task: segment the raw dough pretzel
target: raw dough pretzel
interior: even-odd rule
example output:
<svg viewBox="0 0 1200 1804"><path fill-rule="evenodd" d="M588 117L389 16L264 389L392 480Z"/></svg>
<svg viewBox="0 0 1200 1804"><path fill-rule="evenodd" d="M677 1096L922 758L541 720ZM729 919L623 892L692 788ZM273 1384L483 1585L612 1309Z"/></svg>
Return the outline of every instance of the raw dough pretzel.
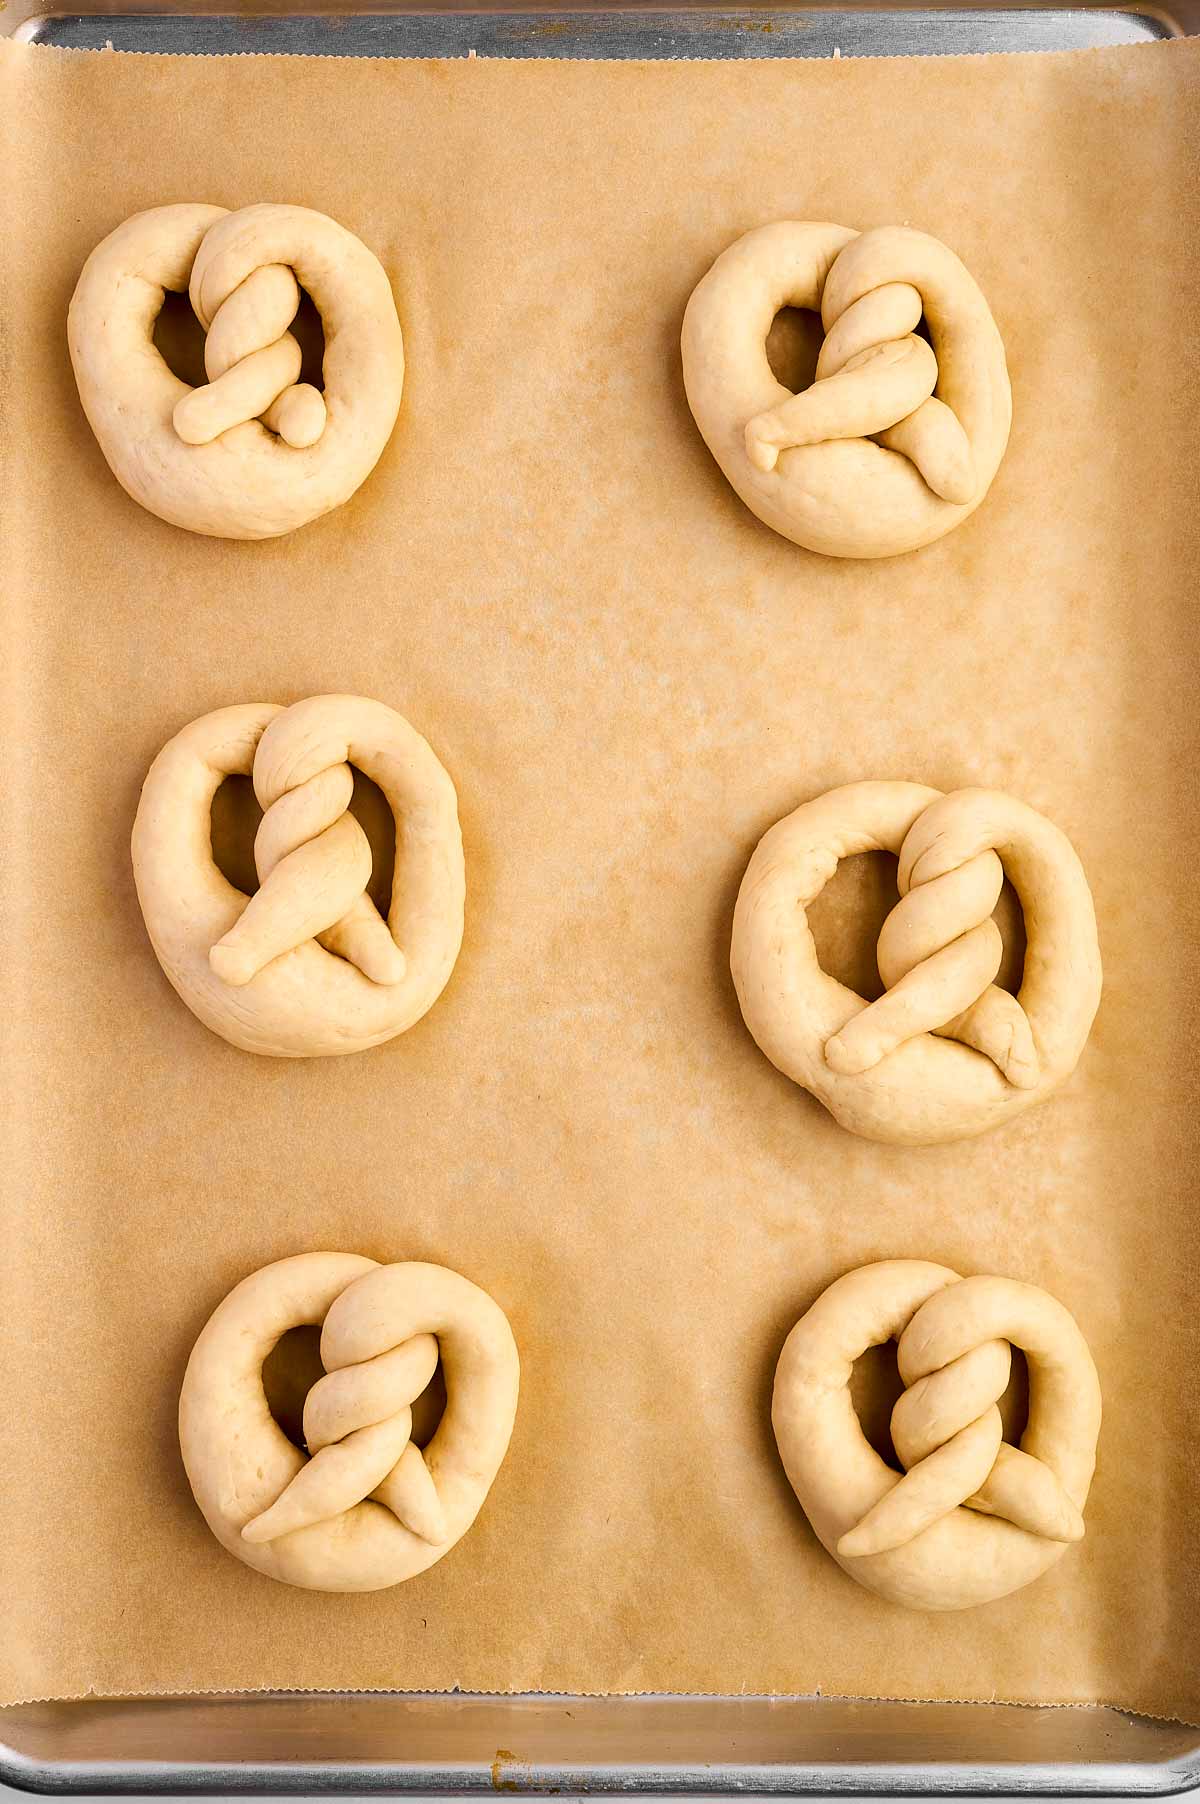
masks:
<svg viewBox="0 0 1200 1804"><path fill-rule="evenodd" d="M233 212L201 203L152 208L125 221L90 254L77 285L68 315L69 346L82 405L106 459L121 485L141 505L174 525L212 536L253 540L288 533L347 501L374 468L395 425L404 381L403 341L388 277L372 253L354 235L321 213L292 205L257 204ZM207 386L193 391L167 367L151 336L166 289L189 292L193 309L206 332ZM290 327L304 287L321 315L325 333L324 394L298 382L302 354Z"/></svg>
<svg viewBox="0 0 1200 1804"><path fill-rule="evenodd" d="M401 716L380 703L353 696L313 697L287 708L263 702L219 709L185 727L157 756L145 781L132 835L133 872L148 932L164 971L185 1002L208 1027L247 1051L290 1057L362 1051L404 1032L430 1009L450 977L462 940L465 890L464 861L454 785L428 744ZM226 776L251 774L263 815L254 846L261 888L249 899L226 880L212 860L210 826L212 800ZM391 806L396 828L396 859L390 909L385 923L365 893L371 872L370 842L348 808L353 785L352 764L377 783Z"/></svg>
<svg viewBox="0 0 1200 1804"><path fill-rule="evenodd" d="M438 1561L471 1528L506 1454L517 1406L520 1361L505 1313L484 1291L445 1267L423 1263L379 1264L357 1255L323 1252L287 1257L248 1276L224 1299L201 1332L189 1359L179 1402L179 1435L184 1464L197 1503L221 1545L257 1570L291 1585L327 1591L373 1591L408 1579ZM309 1391L302 1415L308 1458L284 1434L271 1415L262 1381L262 1362L282 1335L299 1325L322 1325L321 1357L326 1373ZM440 1354L448 1399L441 1422L423 1453L411 1440L411 1404L433 1376Z"/></svg>
<svg viewBox="0 0 1200 1804"><path fill-rule="evenodd" d="M774 1434L791 1484L822 1544L857 1582L894 1602L925 1610L959 1609L1003 1597L1043 1574L1084 1531L1082 1513L1093 1475L1101 1415L1100 1387L1091 1354L1073 1318L1059 1302L1035 1286L997 1277L966 1277L938 1264L902 1259L863 1266L834 1282L791 1330L777 1366L772 1411ZM904 1477L885 1464L862 1433L849 1389L852 1365L868 1348L897 1337L900 1374L907 1388L892 1411L892 1438ZM1007 1387L1013 1344L1025 1352L1029 1370L1029 1418L1018 1449L1003 1443L998 1401Z"/></svg>
<svg viewBox="0 0 1200 1804"><path fill-rule="evenodd" d="M966 518L983 499L1003 458L1011 421L1011 396L1003 344L986 302L969 271L945 245L921 232L893 225L858 233L834 224L785 221L753 229L721 254L691 296L683 323L682 350L686 394L702 436L733 488L759 518L796 544L834 557L879 558L914 550L942 536ZM795 396L777 381L767 360L766 339L777 312L787 306L819 311L826 334L812 387ZM915 331L924 314L933 347Z"/></svg>
<svg viewBox="0 0 1200 1804"><path fill-rule="evenodd" d="M730 965L745 1021L759 1047L781 1071L811 1091L845 1128L871 1139L916 1144L936 1143L981 1133L1048 1095L1076 1067L1101 998L1101 966L1092 896L1077 855L1064 835L1036 810L997 791L969 788L947 795L919 784L873 780L838 788L799 808L763 836L743 877L734 916ZM888 990L871 1004L821 970L805 913L845 857L878 849L898 856L900 901L883 925L878 944L879 970ZM1027 940L1022 985L1016 999L993 985L1003 947L992 917L1006 871L1023 905Z"/></svg>

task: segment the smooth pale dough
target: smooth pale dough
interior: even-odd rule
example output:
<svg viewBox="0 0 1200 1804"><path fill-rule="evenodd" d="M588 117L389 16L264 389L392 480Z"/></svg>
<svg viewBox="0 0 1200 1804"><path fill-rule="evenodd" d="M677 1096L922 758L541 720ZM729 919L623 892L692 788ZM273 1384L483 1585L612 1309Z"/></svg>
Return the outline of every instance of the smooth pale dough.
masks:
<svg viewBox="0 0 1200 1804"><path fill-rule="evenodd" d="M388 276L364 243L334 221L305 207L264 203L232 211L204 204L168 205L137 214L115 230L89 255L69 306L68 341L82 406L109 466L131 498L164 520L197 533L236 539L260 539L290 532L345 502L368 476L384 450L398 415L404 376L403 340ZM152 340L166 290L186 292L206 333L207 386L194 391L172 373ZM304 288L321 315L325 339L322 393L299 381L301 349L289 330Z"/></svg>
<svg viewBox="0 0 1200 1804"><path fill-rule="evenodd" d="M773 1430L789 1480L822 1545L859 1584L896 1603L923 1610L958 1610L1005 1596L1043 1574L1084 1532L1082 1513L1092 1480L1101 1418L1101 1394L1095 1366L1076 1321L1058 1301L1032 1285L997 1277L966 1277L938 1264L902 1259L863 1266L834 1282L791 1330L777 1366L772 1409ZM885 1464L863 1435L849 1389L852 1365L868 1348L895 1338L904 1390L892 1414L892 1438L904 1475ZM1029 1374L1028 1422L1017 1449L1003 1442L998 1400L1007 1388L1013 1345L1025 1352Z"/></svg>
<svg viewBox="0 0 1200 1804"><path fill-rule="evenodd" d="M874 559L916 550L958 526L982 502L1004 455L1011 422L1011 395L1003 344L985 298L963 263L939 240L905 227L885 226L860 233L830 223L784 221L753 229L720 255L690 297L682 329L683 374L690 407L706 444L740 498L764 522L800 546L831 556ZM765 345L775 315L786 306L820 312L825 335L813 385L795 396L775 379ZM915 331L923 315L932 345Z"/></svg>
<svg viewBox="0 0 1200 1804"><path fill-rule="evenodd" d="M454 785L429 745L403 717L381 703L355 696L312 697L287 708L261 702L219 709L188 725L158 754L144 783L131 839L136 888L151 942L168 979L201 1022L243 1050L285 1058L360 1052L407 1030L431 1008L450 978L462 942L466 876ZM249 898L226 880L211 856L211 806L217 790L229 775L251 775L263 815L254 846L260 889ZM380 786L394 816L396 851L391 903L385 922L366 893L373 863L366 835L348 809L353 787L353 765Z"/></svg>
<svg viewBox="0 0 1200 1804"><path fill-rule="evenodd" d="M515 1417L519 1378L518 1352L505 1314L483 1290L443 1266L416 1262L385 1265L354 1255L319 1251L283 1259L245 1278L219 1305L193 1346L179 1400L179 1435L183 1460L196 1501L218 1542L245 1563L275 1579L309 1589L343 1592L376 1590L406 1580L437 1562L471 1528L506 1454ZM286 1437L271 1415L262 1380L263 1361L284 1333L303 1325L321 1326L321 1357L326 1373L309 1391L302 1414L307 1456ZM447 1399L441 1422L423 1452L411 1439L411 1403L425 1389L441 1356Z"/></svg>
<svg viewBox="0 0 1200 1804"><path fill-rule="evenodd" d="M734 914L730 965L744 1019L755 1041L774 1065L817 1097L844 1127L869 1139L929 1145L982 1133L1049 1095L1072 1072L1083 1050L1100 1001L1102 974L1093 901L1080 861L1064 834L1036 810L998 791L970 788L947 795L926 786L896 781L868 781L840 787L800 807L764 834L743 877ZM878 958L886 994L871 1004L821 969L806 912L843 859L870 850L897 855L900 901L880 931ZM995 985L1003 944L991 916L1007 872L1022 904L1027 940L1021 988L1016 999Z"/></svg>

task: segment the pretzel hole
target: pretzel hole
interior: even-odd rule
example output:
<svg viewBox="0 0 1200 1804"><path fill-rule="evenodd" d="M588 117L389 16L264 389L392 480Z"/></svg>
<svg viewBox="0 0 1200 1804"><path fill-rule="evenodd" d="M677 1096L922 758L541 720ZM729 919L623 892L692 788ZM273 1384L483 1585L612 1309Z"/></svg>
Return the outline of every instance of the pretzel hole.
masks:
<svg viewBox="0 0 1200 1804"><path fill-rule="evenodd" d="M851 1397L865 1437L880 1458L897 1471L901 1469L893 1446L890 1428L891 1413L904 1388L898 1369L896 1341L889 1340L881 1344L868 1348L853 1365L850 1383Z"/></svg>
<svg viewBox="0 0 1200 1804"><path fill-rule="evenodd" d="M828 884L806 910L821 969L871 1002L883 992L876 961L876 945L884 920L899 899L896 884L897 860L887 853L873 852L842 859ZM996 983L1016 995L1022 983L1026 942L1024 916L1016 892L1006 880L994 915L1005 947Z"/></svg>
<svg viewBox="0 0 1200 1804"><path fill-rule="evenodd" d="M768 332L765 348L768 363L776 380L794 393L800 393L811 386L815 378L817 360L824 337L819 314L806 309L786 307L778 312Z"/></svg>
<svg viewBox="0 0 1200 1804"><path fill-rule="evenodd" d="M222 782L214 797L211 810L211 843L214 862L224 877L245 895L253 894L259 886L254 857L254 840L262 815L249 776L229 776ZM358 770L354 770L354 790L350 809L365 831L372 851L372 873L367 893L385 918L391 903L396 851L395 824L390 805L377 785Z"/></svg>
<svg viewBox="0 0 1200 1804"><path fill-rule="evenodd" d="M423 1449L432 1438L443 1416L447 1399L442 1365L440 1360L427 1387L412 1403L413 1426L412 1439L417 1446Z"/></svg>
<svg viewBox="0 0 1200 1804"><path fill-rule="evenodd" d="M174 375L193 388L207 383L204 356L206 335L194 313L187 292L165 291L162 305L153 327L153 343ZM301 289L300 306L290 328L300 345L302 356L301 381L323 391L324 332L319 311L307 293Z"/></svg>
<svg viewBox="0 0 1200 1804"><path fill-rule="evenodd" d="M1019 992L1023 978L1026 943L1025 922L1020 902L1014 889L1006 880L993 917L1000 929L1004 945L1002 961L996 980L997 985L1015 995Z"/></svg>
<svg viewBox="0 0 1200 1804"><path fill-rule="evenodd" d="M1016 1347L1012 1348L1012 1368L1009 1385L999 1403L1004 1430L1004 1439L1014 1445L1018 1444L1028 1422L1029 1390L1028 1368L1024 1353Z"/></svg>
<svg viewBox="0 0 1200 1804"><path fill-rule="evenodd" d="M299 381L323 391L323 364L325 345L321 316L315 304L305 290L301 289L299 308L290 328L301 347L302 365Z"/></svg>
<svg viewBox="0 0 1200 1804"><path fill-rule="evenodd" d="M155 321L152 336L155 346L173 374L191 387L202 386L207 380L204 363L205 333L194 313L186 292L165 291L162 306Z"/></svg>
<svg viewBox="0 0 1200 1804"><path fill-rule="evenodd" d="M851 1398L866 1440L883 1461L896 1471L902 1470L892 1442L890 1424L892 1411L904 1388L899 1372L895 1339L866 1350L853 1365L850 1382ZM1029 1392L1027 1363L1021 1349L1013 1347L1010 1383L999 1403L1005 1441L1017 1445L1027 1425Z"/></svg>
<svg viewBox="0 0 1200 1804"><path fill-rule="evenodd" d="M821 969L871 1002L884 992L876 961L876 943L884 921L899 899L896 884L897 860L886 853L870 852L843 859L825 887L806 911Z"/></svg>
<svg viewBox="0 0 1200 1804"><path fill-rule="evenodd" d="M290 1441L303 1451L305 1445L302 1424L304 1402L309 1390L324 1374L320 1353L320 1327L303 1324L286 1332L270 1351L262 1366L262 1383L272 1417Z"/></svg>
<svg viewBox="0 0 1200 1804"><path fill-rule="evenodd" d="M320 1353L321 1330L318 1326L301 1325L286 1332L267 1355L262 1368L262 1383L271 1415L286 1437L300 1450L305 1450L303 1430L303 1410L308 1391L324 1374ZM412 1405L414 1442L423 1449L433 1437L446 1407L446 1391L440 1360L429 1383Z"/></svg>

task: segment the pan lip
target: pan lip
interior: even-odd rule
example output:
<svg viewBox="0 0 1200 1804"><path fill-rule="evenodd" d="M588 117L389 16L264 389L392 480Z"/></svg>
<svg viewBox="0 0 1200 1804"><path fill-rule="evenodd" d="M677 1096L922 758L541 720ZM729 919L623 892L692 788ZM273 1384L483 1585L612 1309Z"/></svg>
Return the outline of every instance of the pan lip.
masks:
<svg viewBox="0 0 1200 1804"><path fill-rule="evenodd" d="M944 1702L810 1696L634 1693L619 1697L582 1694L352 1691L259 1691L85 1698L53 1704L57 1710L80 1708L151 1711L203 1703L206 1708L337 1704L367 1698L437 1711L497 1712L488 1734L491 1740L508 1714L518 1747L523 1739L520 1712L625 1711L639 1706L686 1712L724 1706L799 1719L805 1714L867 1711L970 1713L972 1723L983 1717L993 1731L999 1721L1087 1714L1106 1735L1124 1725L1174 1744L1160 1759L972 1760L966 1739L953 1759L794 1761L743 1757L657 1759L521 1758L499 1747L495 1757L404 1761L235 1759L189 1762L164 1758L63 1760L27 1754L4 1731L28 1705L0 1709L0 1781L16 1790L44 1794L370 1794L453 1797L502 1791L675 1797L776 1796L944 1796L1161 1797L1179 1795L1200 1787L1200 1730L1138 1715L1111 1705ZM170 1742L170 1722L164 1720L164 1741Z"/></svg>
<svg viewBox="0 0 1200 1804"><path fill-rule="evenodd" d="M873 57L1048 54L1165 41L1200 30L1200 14L1190 17L1197 0L1088 0L1076 5L1030 0L1001 3L842 5L785 5L776 0L679 0L640 7L637 0L587 0L579 6L537 7L512 1L438 8L427 0L407 0L386 10L370 4L314 13L295 7L249 15L214 6L203 15L165 6L123 5L113 0L82 0L77 6L47 8L6 28L15 41L67 48L153 54L261 54L417 60L446 59L600 61L787 61L846 55Z"/></svg>

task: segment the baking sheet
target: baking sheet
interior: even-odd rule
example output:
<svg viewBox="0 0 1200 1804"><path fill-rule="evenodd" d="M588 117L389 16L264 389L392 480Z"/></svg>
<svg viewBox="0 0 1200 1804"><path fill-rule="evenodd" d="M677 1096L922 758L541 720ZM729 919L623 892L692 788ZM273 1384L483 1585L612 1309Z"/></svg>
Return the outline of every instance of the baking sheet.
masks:
<svg viewBox="0 0 1200 1804"><path fill-rule="evenodd" d="M5 988L7 1457L0 1541L8 1629L0 1697L272 1687L783 1691L1094 1702L1195 1719L1193 1161L1195 358L1197 46L1185 42L1063 56L727 67L94 57L4 45L6 576ZM1054 816L1079 847L1096 895L1109 988L1080 1073L1053 1102L977 1143L911 1152L854 1141L763 1061L741 1026L725 963L733 894L759 833L800 799L863 774L1004 785ZM447 994L419 1028L371 1055L298 1064L251 1060L205 1032L169 991L145 942L128 867L127 838L144 768L171 731L213 705L345 688L388 700L427 734L458 782L468 856L468 938ZM447 1261L486 1285L509 1312L524 1356L523 1397L511 1454L474 1532L423 1579L371 1598L323 1598L270 1585L220 1552L191 1504L174 1445L174 1400L192 1337L229 1285L266 1260L315 1245ZM79 414L64 346L65 305L86 252L129 211L177 197L236 204L267 196L320 206L360 233L393 271L411 366L400 428L377 473L348 507L285 541L251 547L189 538L146 515L118 492ZM898 1253L1032 1278L1075 1310L1099 1362L1107 1409L1086 1541L1033 1589L982 1610L929 1622L856 1588L817 1547L774 1459L767 1412L772 1365L794 1317L843 1268ZM1012 447L987 504L956 534L915 557L867 567L812 558L761 528L728 491L688 419L675 350L683 302L717 251L752 223L787 215L922 225L958 249L990 297L1008 345L1017 413ZM825 904L821 940L833 969L862 972L886 894L876 872L847 872Z"/></svg>

